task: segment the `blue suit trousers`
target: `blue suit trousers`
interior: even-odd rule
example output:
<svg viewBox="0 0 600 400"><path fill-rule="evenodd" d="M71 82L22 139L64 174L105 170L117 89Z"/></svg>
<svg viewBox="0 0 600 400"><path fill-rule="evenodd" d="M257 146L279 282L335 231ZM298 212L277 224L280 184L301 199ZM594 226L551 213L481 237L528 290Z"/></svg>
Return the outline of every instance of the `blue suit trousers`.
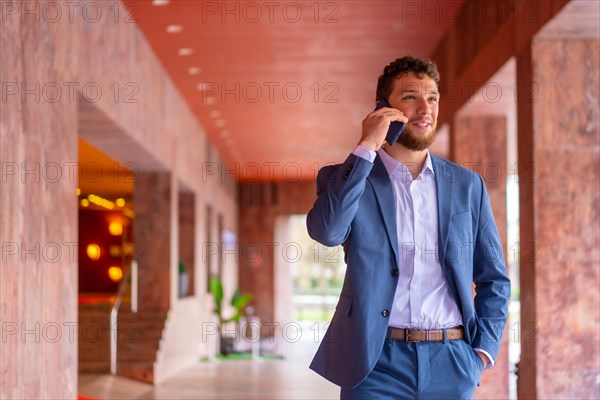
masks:
<svg viewBox="0 0 600 400"><path fill-rule="evenodd" d="M463 340L436 342L424 342L412 343L386 338L383 349L374 368L365 379L357 386L351 389L341 388L341 400L424 399L442 399L446 400L461 399L471 399L474 391L479 382L484 366L483 362L470 345Z"/></svg>

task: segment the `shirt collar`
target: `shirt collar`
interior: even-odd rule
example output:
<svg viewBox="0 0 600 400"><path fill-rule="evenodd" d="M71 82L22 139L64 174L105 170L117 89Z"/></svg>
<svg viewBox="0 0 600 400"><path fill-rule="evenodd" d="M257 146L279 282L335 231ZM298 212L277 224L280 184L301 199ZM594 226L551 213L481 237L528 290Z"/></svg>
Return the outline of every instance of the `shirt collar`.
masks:
<svg viewBox="0 0 600 400"><path fill-rule="evenodd" d="M410 173L406 166L392 157L382 148L377 151L387 171L389 176L392 176L396 170L403 174L410 174ZM419 175L427 171L434 174L430 153L431 152L427 151L426 158L425 162L421 171Z"/></svg>

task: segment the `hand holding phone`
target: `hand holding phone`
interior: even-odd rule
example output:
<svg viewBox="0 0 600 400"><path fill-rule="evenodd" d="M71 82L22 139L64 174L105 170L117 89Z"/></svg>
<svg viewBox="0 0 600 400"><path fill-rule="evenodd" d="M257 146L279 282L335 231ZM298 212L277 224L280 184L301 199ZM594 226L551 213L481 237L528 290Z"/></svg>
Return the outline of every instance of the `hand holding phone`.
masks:
<svg viewBox="0 0 600 400"><path fill-rule="evenodd" d="M396 121L391 122L386 136L386 141L390 146L394 145L399 138L406 125L404 122ZM384 99L379 101L376 106L375 110L377 110L384 107L393 108L388 102L388 101Z"/></svg>

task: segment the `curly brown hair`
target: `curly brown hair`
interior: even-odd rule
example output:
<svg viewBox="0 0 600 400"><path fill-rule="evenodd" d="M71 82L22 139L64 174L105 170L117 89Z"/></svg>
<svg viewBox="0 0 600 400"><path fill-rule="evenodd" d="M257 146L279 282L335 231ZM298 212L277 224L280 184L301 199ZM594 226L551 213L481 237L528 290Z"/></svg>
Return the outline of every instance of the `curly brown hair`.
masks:
<svg viewBox="0 0 600 400"><path fill-rule="evenodd" d="M376 96L376 101L388 98L392 91L393 87L393 83L396 78L407 73L412 72L420 77L424 74L435 81L436 85L438 85L440 78L437 66L433 60L426 58L418 58L410 56L406 56L397 59L384 68L383 74L378 78L378 82Z"/></svg>

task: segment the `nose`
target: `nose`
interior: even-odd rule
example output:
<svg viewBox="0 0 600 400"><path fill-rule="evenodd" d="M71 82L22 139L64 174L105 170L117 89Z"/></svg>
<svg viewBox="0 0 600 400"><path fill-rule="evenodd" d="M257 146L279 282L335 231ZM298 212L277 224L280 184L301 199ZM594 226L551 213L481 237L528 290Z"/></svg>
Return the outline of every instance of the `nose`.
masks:
<svg viewBox="0 0 600 400"><path fill-rule="evenodd" d="M420 115L430 115L432 112L432 107L430 103L425 98L420 101L420 102L416 111Z"/></svg>

